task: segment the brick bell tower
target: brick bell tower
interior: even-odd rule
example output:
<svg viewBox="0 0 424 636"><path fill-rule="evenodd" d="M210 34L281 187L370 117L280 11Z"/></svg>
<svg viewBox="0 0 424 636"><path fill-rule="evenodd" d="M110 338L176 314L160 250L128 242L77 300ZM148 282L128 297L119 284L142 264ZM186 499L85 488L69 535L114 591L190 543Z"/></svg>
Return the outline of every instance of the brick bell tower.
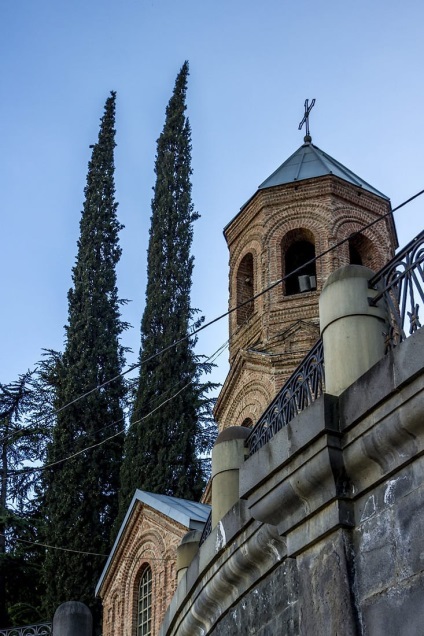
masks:
<svg viewBox="0 0 424 636"><path fill-rule="evenodd" d="M391 209L390 201L386 196L313 144L308 127L303 145L260 185L255 193L223 230L229 249L229 309L236 307L311 259L359 231L356 235L295 275L232 313L229 318L229 353L230 369L215 406L215 416L220 431L229 426L239 425L252 426L319 337L318 299L324 283L331 272L348 263L361 264L378 271L393 255L398 243L392 215L366 230L365 226Z"/></svg>

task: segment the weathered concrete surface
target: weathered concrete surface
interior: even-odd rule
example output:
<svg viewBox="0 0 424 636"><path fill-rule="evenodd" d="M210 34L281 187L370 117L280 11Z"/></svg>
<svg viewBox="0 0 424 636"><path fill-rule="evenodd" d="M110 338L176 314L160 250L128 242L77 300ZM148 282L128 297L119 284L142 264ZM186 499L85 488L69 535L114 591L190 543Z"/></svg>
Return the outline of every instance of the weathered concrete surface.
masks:
<svg viewBox="0 0 424 636"><path fill-rule="evenodd" d="M234 426L226 429L219 434L214 446L212 453L212 527L215 527L220 520L232 507L239 499L239 468L244 462L247 453L245 442L250 432L246 427Z"/></svg>
<svg viewBox="0 0 424 636"><path fill-rule="evenodd" d="M350 557L350 540L349 535L346 531L338 530L315 544L298 556L296 561L299 574L299 580L300 596L299 601L301 617L299 633L303 636L314 634L322 636L355 636L358 632L357 626L358 621L351 591L352 580L349 561Z"/></svg>
<svg viewBox="0 0 424 636"><path fill-rule="evenodd" d="M368 281L374 276L374 272L368 268L357 265L348 265L333 272L328 278L323 288L319 301L320 326L323 342L326 371L326 391L333 395L339 395L384 356L385 344L384 333L387 329L386 324L386 315L382 308L370 306L368 299L376 295L376 291L368 288Z"/></svg>
<svg viewBox="0 0 424 636"><path fill-rule="evenodd" d="M424 576L420 575L400 586L395 586L389 589L386 595L367 600L363 607L363 636L421 636L424 632L424 605L423 601L424 589Z"/></svg>
<svg viewBox="0 0 424 636"><path fill-rule="evenodd" d="M357 603L360 608L365 635L375 636L421 635L424 630L424 458L420 456L414 464L407 467L364 496L357 502L356 511L358 522L353 534L356 576L356 591Z"/></svg>
<svg viewBox="0 0 424 636"><path fill-rule="evenodd" d="M296 636L300 633L299 618L299 588L297 567L294 559L287 559L264 579L257 584L251 591L231 608L210 633L214 636L246 636L254 634L258 636L274 636L279 635Z"/></svg>
<svg viewBox="0 0 424 636"><path fill-rule="evenodd" d="M54 615L53 622L53 632L54 636L92 636L92 615L90 609L83 603L75 601L70 601L62 604L58 607Z"/></svg>
<svg viewBox="0 0 424 636"><path fill-rule="evenodd" d="M338 398L325 396L282 429L270 442L246 461L240 470L240 500L219 523L197 554L182 580L161 632L162 636L224 636L239 635L278 636L286 634L305 636L422 636L424 631L424 333L423 328L379 362Z"/></svg>

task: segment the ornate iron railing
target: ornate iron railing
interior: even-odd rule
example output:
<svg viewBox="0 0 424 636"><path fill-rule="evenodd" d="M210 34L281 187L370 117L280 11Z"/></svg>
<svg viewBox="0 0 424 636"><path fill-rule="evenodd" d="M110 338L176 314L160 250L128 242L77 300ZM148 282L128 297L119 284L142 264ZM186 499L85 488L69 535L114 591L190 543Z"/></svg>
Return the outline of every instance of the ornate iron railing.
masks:
<svg viewBox="0 0 424 636"><path fill-rule="evenodd" d="M397 345L421 327L419 312L423 307L424 303L424 230L408 244L383 268L369 281L370 286L378 290L377 295L370 301L372 305L376 305L380 301L384 302L388 311L389 327L386 336L386 352Z"/></svg>
<svg viewBox="0 0 424 636"><path fill-rule="evenodd" d="M212 529L212 512L211 510L207 519L204 527L202 533L199 543L199 547L204 543L210 534Z"/></svg>
<svg viewBox="0 0 424 636"><path fill-rule="evenodd" d="M50 636L52 633L52 622L44 622L33 625L3 629L0 629L0 636Z"/></svg>
<svg viewBox="0 0 424 636"><path fill-rule="evenodd" d="M303 360L255 425L246 442L250 455L254 454L263 446L284 426L320 396L324 389L324 364L322 338L321 337L312 349Z"/></svg>

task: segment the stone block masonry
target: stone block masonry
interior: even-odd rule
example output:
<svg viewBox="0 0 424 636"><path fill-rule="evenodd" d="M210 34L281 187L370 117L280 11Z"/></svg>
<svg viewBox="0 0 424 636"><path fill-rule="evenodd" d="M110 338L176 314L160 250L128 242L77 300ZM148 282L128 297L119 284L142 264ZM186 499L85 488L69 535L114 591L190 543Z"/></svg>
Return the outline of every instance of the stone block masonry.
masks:
<svg viewBox="0 0 424 636"><path fill-rule="evenodd" d="M192 562L178 587L161 629L161 636L224 636L240 634L263 636L297 635L342 636L422 636L424 621L424 330L420 330L388 354L338 396L324 395L277 433L272 440L244 462L240 469L240 499L218 523Z"/></svg>

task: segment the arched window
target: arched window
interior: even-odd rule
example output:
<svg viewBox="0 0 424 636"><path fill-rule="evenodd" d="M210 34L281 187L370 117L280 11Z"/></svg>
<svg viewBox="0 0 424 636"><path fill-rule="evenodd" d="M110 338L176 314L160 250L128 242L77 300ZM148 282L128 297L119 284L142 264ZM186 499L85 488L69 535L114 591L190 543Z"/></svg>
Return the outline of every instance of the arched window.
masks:
<svg viewBox="0 0 424 636"><path fill-rule="evenodd" d="M141 577L139 585L138 602L137 627L137 636L150 636L151 632L152 595L152 572L150 567L146 567Z"/></svg>
<svg viewBox="0 0 424 636"><path fill-rule="evenodd" d="M290 231L284 238L282 244L283 276L286 276L292 272L298 270L293 276L289 276L285 281L285 295L292 295L316 289L316 266L315 261L307 263L315 258L315 247L313 234L309 231L304 229Z"/></svg>
<svg viewBox="0 0 424 636"><path fill-rule="evenodd" d="M237 287L236 292L237 306L249 300L254 294L254 282L253 259L253 255L248 252L243 258L237 271L236 283ZM246 322L250 318L254 311L254 303L253 301L237 308L237 324L240 325Z"/></svg>
<svg viewBox="0 0 424 636"><path fill-rule="evenodd" d="M248 417L244 419L241 425L241 426L249 428L252 428L253 426L253 422L251 418L249 417Z"/></svg>
<svg viewBox="0 0 424 636"><path fill-rule="evenodd" d="M350 239L349 242L349 260L350 264L357 265L362 265L362 259L357 249L351 241Z"/></svg>
<svg viewBox="0 0 424 636"><path fill-rule="evenodd" d="M373 259L373 244L367 237L361 234L355 234L349 238L349 260L350 264L371 266Z"/></svg>

